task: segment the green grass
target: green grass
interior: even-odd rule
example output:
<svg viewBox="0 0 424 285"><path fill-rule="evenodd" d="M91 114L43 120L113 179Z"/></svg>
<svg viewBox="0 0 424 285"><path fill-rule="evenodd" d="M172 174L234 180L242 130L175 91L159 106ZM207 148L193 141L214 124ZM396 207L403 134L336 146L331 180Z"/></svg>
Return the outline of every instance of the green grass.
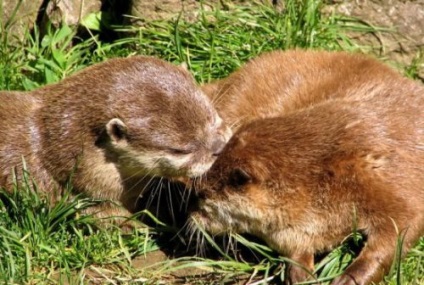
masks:
<svg viewBox="0 0 424 285"><path fill-rule="evenodd" d="M111 265L115 266L121 264L128 266L133 256L147 253L158 248L150 237L153 233L146 227L126 233L115 227L103 228L96 226L96 220L90 216L80 213L87 208L99 202L84 198L71 198L67 194L55 204L50 203L48 197L42 194L27 174L23 183L16 184L12 190L8 192L0 190L0 280L13 284L20 284L24 282L42 282L49 284L61 279L72 277L74 281L85 278L81 274L85 269L95 265L107 267Z"/></svg>
<svg viewBox="0 0 424 285"><path fill-rule="evenodd" d="M158 249L162 233L146 226L130 232L124 232L114 227L104 228L96 226L97 222L93 217L84 215L82 211L97 201L82 198L76 199L66 196L53 206L29 178L27 182L15 187L11 193L0 189L0 282L11 284L86 284L93 282L104 284L134 284L138 282L148 284L171 284L178 282L193 284L232 284L239 280L251 280L251 284L266 284L266 280L277 280L282 278L282 269L280 265L284 258L277 255L267 247L240 236L233 236L232 241L237 240L240 250L235 254L228 253L210 237L207 242L217 258L211 259L188 255L141 267L133 266L133 262ZM13 36L7 33L7 28L0 31L0 90L31 90L43 85L55 82L87 66L111 57L139 54L156 56L175 63L186 62L199 82L207 82L212 79L224 77L248 60L264 51L294 48L310 48L330 50L367 50L345 36L348 31L373 32L373 28L351 19L334 16L324 17L319 13L321 2L317 0L296 1L290 0L284 11L278 12L267 6L240 7L225 11L202 12L199 20L191 23L178 16L171 21L149 22L142 28L118 27L127 36L112 43L101 42L97 37L78 39L74 28L64 25L58 28L50 28L43 37L36 31L27 34L21 42L12 40ZM422 284L424 280L424 238L417 245L388 278L388 284L398 284L399 273L403 284ZM342 245L323 258L317 266L320 279L325 280L340 273L354 257L350 246ZM415 77L423 58L418 54L415 62L404 69L408 76ZM246 260L241 252L248 252Z"/></svg>

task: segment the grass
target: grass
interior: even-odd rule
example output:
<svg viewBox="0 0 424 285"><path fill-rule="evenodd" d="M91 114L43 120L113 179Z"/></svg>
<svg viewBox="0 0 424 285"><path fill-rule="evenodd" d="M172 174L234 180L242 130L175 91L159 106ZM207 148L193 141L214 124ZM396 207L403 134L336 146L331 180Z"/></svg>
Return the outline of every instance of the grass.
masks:
<svg viewBox="0 0 424 285"><path fill-rule="evenodd" d="M158 248L150 237L151 233L148 227L135 230L130 233L124 233L118 228L111 227L106 229L96 227L96 219L80 213L85 209L99 202L84 198L71 198L67 195L53 205L46 196L39 192L38 187L32 182L27 173L23 183L16 184L11 192L0 191L0 280L10 284L20 284L24 282L52 284L59 280L72 276L75 280L84 279L84 270L94 264L104 266L120 264L130 264L132 256L143 254Z"/></svg>
<svg viewBox="0 0 424 285"><path fill-rule="evenodd" d="M150 254L158 250L164 232L146 226L126 233L115 227L106 228L96 227L98 221L82 212L86 207L99 202L83 198L77 199L66 196L53 206L27 175L27 180L20 185L16 185L12 192L0 191L0 282L11 284L84 284L88 283L111 284L171 284L179 282L189 284L233 284L242 280L251 284L263 284L275 282L283 278L281 263L284 259L262 244L241 236L232 236L239 248L231 255L211 238L207 238L210 253L220 258L209 259L187 255L154 263ZM324 17L318 12L322 1L314 0L299 1L291 0L286 2L286 10L279 12L267 6L235 7L229 11L219 10L201 13L198 21L188 22L181 16L169 21L151 21L141 28L129 27L116 27L126 36L112 43L102 42L96 36L86 39L79 39L75 29L65 25L47 30L43 36L36 30L28 33L19 42L3 27L0 33L0 89L5 90L29 90L57 81L87 66L111 57L141 54L156 56L175 63L186 63L199 82L207 82L213 79L224 77L250 58L268 50L296 48L309 48L331 50L367 50L346 36L347 31L371 32L376 30L353 19L334 16ZM424 280L424 238L417 245L388 278L388 284L422 284ZM352 248L344 244L323 258L317 266L319 279L325 280L340 273L353 258ZM423 58L418 54L416 60L404 70L409 77L416 77ZM144 266L134 266L135 262L142 260L146 254L150 257Z"/></svg>

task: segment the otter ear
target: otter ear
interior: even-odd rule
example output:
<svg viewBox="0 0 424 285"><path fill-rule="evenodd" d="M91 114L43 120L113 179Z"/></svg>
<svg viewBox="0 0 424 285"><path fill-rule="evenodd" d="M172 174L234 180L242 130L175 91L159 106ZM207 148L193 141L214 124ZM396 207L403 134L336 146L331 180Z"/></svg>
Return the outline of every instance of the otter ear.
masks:
<svg viewBox="0 0 424 285"><path fill-rule="evenodd" d="M252 181L252 178L250 174L249 174L244 170L240 168L234 168L230 174L229 181L230 185L234 186L234 187L246 185Z"/></svg>
<svg viewBox="0 0 424 285"><path fill-rule="evenodd" d="M117 118L112 118L106 125L106 131L108 135L113 141L117 142L125 138L127 133L127 127L121 120Z"/></svg>

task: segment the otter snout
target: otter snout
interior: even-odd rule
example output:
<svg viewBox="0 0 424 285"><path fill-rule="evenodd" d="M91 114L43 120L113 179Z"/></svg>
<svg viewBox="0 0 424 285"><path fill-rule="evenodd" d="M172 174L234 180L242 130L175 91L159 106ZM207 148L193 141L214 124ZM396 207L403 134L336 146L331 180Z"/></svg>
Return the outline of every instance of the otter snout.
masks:
<svg viewBox="0 0 424 285"><path fill-rule="evenodd" d="M221 153L225 146L227 141L226 140L223 136L218 137L220 138L215 138L213 142L212 143L211 150L214 156L218 156Z"/></svg>
<svg viewBox="0 0 424 285"><path fill-rule="evenodd" d="M223 150L225 146L232 136L232 134L233 134L231 130L227 125L223 124L220 128L217 135L213 140L211 146L211 151L213 155L214 156L218 156Z"/></svg>

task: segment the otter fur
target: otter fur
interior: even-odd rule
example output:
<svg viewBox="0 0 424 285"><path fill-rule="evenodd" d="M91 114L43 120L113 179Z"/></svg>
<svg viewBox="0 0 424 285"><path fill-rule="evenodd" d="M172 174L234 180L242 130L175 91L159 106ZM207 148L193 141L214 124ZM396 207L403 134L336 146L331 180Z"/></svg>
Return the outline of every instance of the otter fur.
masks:
<svg viewBox="0 0 424 285"><path fill-rule="evenodd" d="M311 50L289 50L287 51L275 51L264 53L252 59L236 71L225 78L203 85L202 89L211 99L222 118L235 130L240 126L255 119L275 117L331 99L344 97L352 95L369 96L373 94L373 85L378 84L382 81L397 81L400 77L398 72L368 56L357 53L317 51ZM380 84L380 88L385 86Z"/></svg>
<svg viewBox="0 0 424 285"><path fill-rule="evenodd" d="M55 200L60 197L60 193L70 181L74 193L80 193L93 198L112 200L122 204L129 210L133 211L138 197L152 177L199 176L207 170L232 134L215 110L210 101L196 85L191 75L184 69L155 58L138 56L134 57L111 59L87 68L59 82L28 92L0 91L0 116L3 126L0 130L0 182L3 187L10 188L15 174L19 182L22 178L23 158L32 177L39 187ZM112 214L129 215L108 204L104 207L99 215L106 216Z"/></svg>
<svg viewBox="0 0 424 285"><path fill-rule="evenodd" d="M397 243L402 242L403 256L424 233L424 118L424 87L418 83L403 77L381 63L363 55L343 53L294 51L270 53L252 61L250 66L265 59L269 68L268 76L253 74L252 85L243 91L245 96L252 96L250 104L246 98L237 110L229 98L239 93L229 94L227 103L218 108L229 123L241 114L242 124L196 189L198 201L191 214L192 223L199 225L214 234L222 234L227 232L250 233L264 240L268 245L301 266L291 264L286 266L286 284L306 281L314 270L314 255L330 250L341 243L354 230L366 236L366 242L359 255L347 268L343 274L332 281L331 285L364 285L380 282L388 272L396 254ZM283 68L281 79L275 72L278 68ZM248 76L242 70L234 76ZM256 101L258 110L251 109Z"/></svg>

